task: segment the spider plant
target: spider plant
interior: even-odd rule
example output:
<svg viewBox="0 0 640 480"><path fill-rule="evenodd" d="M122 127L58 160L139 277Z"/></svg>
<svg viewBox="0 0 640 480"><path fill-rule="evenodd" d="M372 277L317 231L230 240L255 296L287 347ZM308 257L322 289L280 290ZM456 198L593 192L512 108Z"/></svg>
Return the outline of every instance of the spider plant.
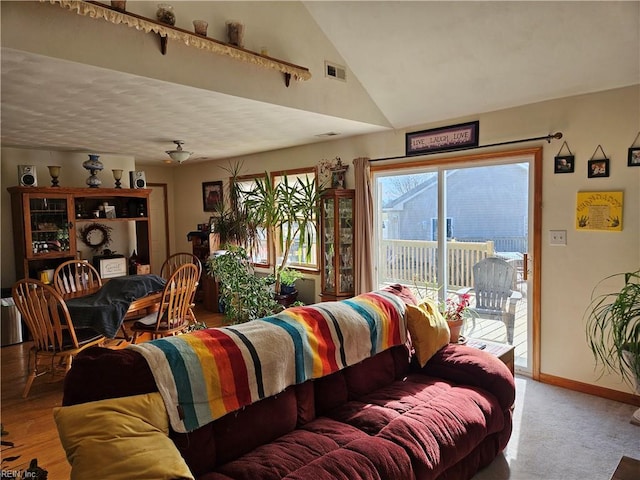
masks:
<svg viewBox="0 0 640 480"><path fill-rule="evenodd" d="M591 302L585 313L587 341L598 365L602 366L602 373L607 372L619 373L627 384L637 389L640 388L640 269L633 272L613 274L604 278L595 286L591 296ZM606 293L599 293L603 288L602 283L624 279L624 284L619 290Z"/></svg>

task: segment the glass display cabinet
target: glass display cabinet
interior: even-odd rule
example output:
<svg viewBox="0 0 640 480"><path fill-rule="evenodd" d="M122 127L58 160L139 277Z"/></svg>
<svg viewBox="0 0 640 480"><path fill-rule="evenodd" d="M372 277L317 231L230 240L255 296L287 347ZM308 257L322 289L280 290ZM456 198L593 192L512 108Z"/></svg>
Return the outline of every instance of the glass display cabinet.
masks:
<svg viewBox="0 0 640 480"><path fill-rule="evenodd" d="M321 202L321 246L322 256L321 260L322 274L322 280L321 297L323 301L333 301L348 298L354 295L354 221L354 197L355 191L350 189L330 189L323 194Z"/></svg>

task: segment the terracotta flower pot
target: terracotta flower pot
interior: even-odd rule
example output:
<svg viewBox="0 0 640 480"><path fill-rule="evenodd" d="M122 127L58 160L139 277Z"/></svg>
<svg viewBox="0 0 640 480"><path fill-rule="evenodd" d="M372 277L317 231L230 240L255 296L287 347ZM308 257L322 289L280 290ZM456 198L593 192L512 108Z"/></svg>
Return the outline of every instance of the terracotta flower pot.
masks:
<svg viewBox="0 0 640 480"><path fill-rule="evenodd" d="M449 326L450 332L450 343L458 343L460 338L460 334L463 324L463 319L459 320L453 321L446 320Z"/></svg>

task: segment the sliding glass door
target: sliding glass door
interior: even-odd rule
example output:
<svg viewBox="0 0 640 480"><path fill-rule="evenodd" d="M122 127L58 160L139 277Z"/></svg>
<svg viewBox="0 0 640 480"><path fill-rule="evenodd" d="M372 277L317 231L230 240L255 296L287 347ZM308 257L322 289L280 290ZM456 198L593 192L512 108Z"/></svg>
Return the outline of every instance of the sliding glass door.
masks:
<svg viewBox="0 0 640 480"><path fill-rule="evenodd" d="M527 267L530 246L529 233L531 228L532 196L530 192L532 155L510 158L485 158L481 160L442 162L434 166L427 162L396 168L374 169L375 222L377 261L377 284L400 283L411 287L418 299L429 297L443 304L447 298L457 300L465 292L469 292L470 306L463 333L465 339L469 337L514 344L518 369L526 371L530 369L531 349L528 300L530 296ZM498 258L489 262L505 269L506 274L497 273L493 264L490 275L476 270L478 276L493 282L493 277L509 275L508 293L498 312L490 312L482 302L482 290L474 273L474 267L487 257ZM489 295L495 295L493 286Z"/></svg>

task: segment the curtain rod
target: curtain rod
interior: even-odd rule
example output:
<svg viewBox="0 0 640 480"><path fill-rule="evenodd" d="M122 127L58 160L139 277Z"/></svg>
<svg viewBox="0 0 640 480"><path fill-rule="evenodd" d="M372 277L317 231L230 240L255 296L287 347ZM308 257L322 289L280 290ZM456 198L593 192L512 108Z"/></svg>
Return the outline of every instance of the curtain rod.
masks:
<svg viewBox="0 0 640 480"><path fill-rule="evenodd" d="M564 136L560 131L555 133L544 136L503 142L477 146L473 147L464 147L450 150L433 152L428 152L410 155L370 159L369 162L373 162L389 160L402 159L443 153L447 153L492 147L500 146L518 143L531 142L529 141L546 140L549 144L552 139L560 139Z"/></svg>

